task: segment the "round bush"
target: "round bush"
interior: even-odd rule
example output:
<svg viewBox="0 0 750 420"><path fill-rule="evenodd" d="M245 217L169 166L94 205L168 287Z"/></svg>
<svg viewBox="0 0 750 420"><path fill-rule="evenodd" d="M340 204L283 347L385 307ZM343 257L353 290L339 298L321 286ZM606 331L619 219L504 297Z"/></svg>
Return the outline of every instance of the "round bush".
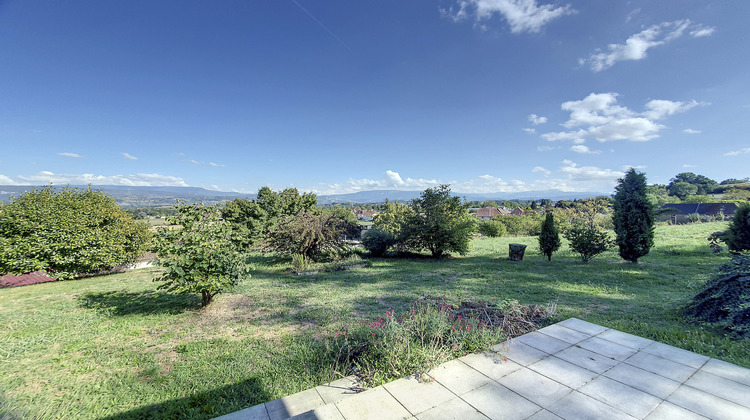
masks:
<svg viewBox="0 0 750 420"><path fill-rule="evenodd" d="M373 257L379 257L385 254L388 248L396 243L396 240L392 234L388 232L376 229L372 229L365 232L362 238L362 242L366 249L370 252Z"/></svg>

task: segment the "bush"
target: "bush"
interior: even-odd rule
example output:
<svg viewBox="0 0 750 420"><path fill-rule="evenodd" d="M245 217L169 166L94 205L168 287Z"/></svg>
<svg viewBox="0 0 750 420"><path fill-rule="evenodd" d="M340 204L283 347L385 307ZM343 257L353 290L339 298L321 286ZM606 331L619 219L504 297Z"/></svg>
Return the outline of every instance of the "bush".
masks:
<svg viewBox="0 0 750 420"><path fill-rule="evenodd" d="M604 252L615 245L613 240L609 236L607 232L601 231L595 228L586 227L570 228L564 235L570 243L570 248L581 255L582 262L586 263L599 254Z"/></svg>
<svg viewBox="0 0 750 420"><path fill-rule="evenodd" d="M494 217L492 221L497 221L503 224L508 235L521 236L534 236L540 234L540 228L543 216L539 215L500 215Z"/></svg>
<svg viewBox="0 0 750 420"><path fill-rule="evenodd" d="M0 273L16 273L21 274L41 270L46 271L61 279L69 279L81 274L111 269L117 266L135 262L145 251L149 240L148 223L134 221L131 215L121 209L113 199L100 191L92 191L90 187L84 190L67 187L58 192L50 186L24 193L0 207Z"/></svg>
<svg viewBox="0 0 750 420"><path fill-rule="evenodd" d="M541 227L541 233L538 239L540 251L551 261L551 255L560 248L561 242L557 228L555 225L552 213L548 213Z"/></svg>
<svg viewBox="0 0 750 420"><path fill-rule="evenodd" d="M222 220L220 210L213 206L204 206L200 204L178 206L178 215L167 219L176 226L162 227L157 232L154 249L158 256L158 265L165 268L163 274L154 280L164 282L157 288L180 293L201 293L203 306L210 304L214 296L230 289L238 284L240 280L248 276L248 267L242 254L238 252L232 240L232 231L230 223Z"/></svg>
<svg viewBox="0 0 750 420"><path fill-rule="evenodd" d="M294 216L288 216L281 220L269 235L265 250L275 252L286 256L303 255L308 259L314 261L321 261L327 259L334 259L348 250L348 246L343 236L349 230L349 222L333 214L315 214L302 212Z"/></svg>
<svg viewBox="0 0 750 420"><path fill-rule="evenodd" d="M433 257L440 258L447 252L456 252L463 256L468 253L471 237L476 231L476 220L461 203L458 197L452 196L448 185L427 189L421 193L420 198L414 199L411 206L413 211L405 230L405 242L407 246L415 250L426 249L430 251Z"/></svg>
<svg viewBox="0 0 750 420"><path fill-rule="evenodd" d="M373 257L380 257L384 255L388 248L396 243L396 238L389 232L377 229L370 229L363 234L362 241L365 248L370 252Z"/></svg>
<svg viewBox="0 0 750 420"><path fill-rule="evenodd" d="M501 222L496 220L488 220L479 222L478 227L478 232L482 235L488 237L502 237L506 233L506 229L505 225Z"/></svg>
<svg viewBox="0 0 750 420"><path fill-rule="evenodd" d="M735 251L750 250L750 203L742 203L736 211L734 216L731 220L727 236L727 245L730 250Z"/></svg>
<svg viewBox="0 0 750 420"><path fill-rule="evenodd" d="M742 336L750 336L750 253L745 252L734 255L731 262L722 265L713 279L708 281L706 285L693 299L687 308L687 314L699 320L715 324L720 327Z"/></svg>

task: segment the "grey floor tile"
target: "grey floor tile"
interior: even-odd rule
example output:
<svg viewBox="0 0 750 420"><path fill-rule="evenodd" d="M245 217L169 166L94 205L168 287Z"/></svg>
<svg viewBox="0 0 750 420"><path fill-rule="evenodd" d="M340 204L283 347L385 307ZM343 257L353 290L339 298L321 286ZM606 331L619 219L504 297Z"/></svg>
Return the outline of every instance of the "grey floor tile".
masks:
<svg viewBox="0 0 750 420"><path fill-rule="evenodd" d="M643 418L656 408L662 400L649 394L608 378L601 376L596 378L579 389L580 392L606 404L616 408L636 418Z"/></svg>
<svg viewBox="0 0 750 420"><path fill-rule="evenodd" d="M546 407L571 392L571 388L567 387L532 370L524 368L502 378L497 382L510 389L525 398L537 404L542 407Z"/></svg>
<svg viewBox="0 0 750 420"><path fill-rule="evenodd" d="M604 372L620 362L618 361L594 352L573 346L555 354L555 356L586 369L600 374Z"/></svg>
<svg viewBox="0 0 750 420"><path fill-rule="evenodd" d="M457 396L436 381L426 382L420 382L413 378L403 378L383 385L384 388L395 398L413 415L419 414L445 402Z"/></svg>
<svg viewBox="0 0 750 420"><path fill-rule="evenodd" d="M666 400L672 403L688 410L713 419L750 419L750 409L686 385L682 385Z"/></svg>
<svg viewBox="0 0 750 420"><path fill-rule="evenodd" d="M711 359L700 369L703 371L750 386L750 369L742 367L723 361L715 359Z"/></svg>
<svg viewBox="0 0 750 420"><path fill-rule="evenodd" d="M576 391L575 390L546 409L564 419L569 420L633 420L635 418L602 402Z"/></svg>
<svg viewBox="0 0 750 420"><path fill-rule="evenodd" d="M571 344L576 344L586 339L591 337L591 335L586 333L571 329L558 324L554 324L538 330L539 332L553 337Z"/></svg>
<svg viewBox="0 0 750 420"><path fill-rule="evenodd" d="M652 354L642 352L638 352L623 362L632 365L648 371L682 383L698 370L697 369L669 360L660 357Z"/></svg>
<svg viewBox="0 0 750 420"><path fill-rule="evenodd" d="M655 341L634 335L610 329L599 334L598 337L621 345L639 350L649 345Z"/></svg>
<svg viewBox="0 0 750 420"><path fill-rule="evenodd" d="M342 399L356 395L361 392L361 388L359 388L358 383L355 377L351 376L350 377L342 378L332 382L318 386L315 388L323 399L325 403L329 403L336 402Z"/></svg>
<svg viewBox="0 0 750 420"><path fill-rule="evenodd" d="M241 410L218 417L212 420L271 420L267 412L264 404L258 404L258 405Z"/></svg>
<svg viewBox="0 0 750 420"><path fill-rule="evenodd" d="M455 394L459 396L469 391L482 386L492 381L491 379L483 375L474 369L459 360L453 360L431 370L428 374L443 386Z"/></svg>
<svg viewBox="0 0 750 420"><path fill-rule="evenodd" d="M540 410L540 411L536 413L527 419L528 420L562 420L560 417L546 410Z"/></svg>
<svg viewBox="0 0 750 420"><path fill-rule="evenodd" d="M692 387L744 406L750 408L750 386L749 386L699 370L690 378L684 384Z"/></svg>
<svg viewBox="0 0 750 420"><path fill-rule="evenodd" d="M461 398L490 419L506 419L511 420L516 419L520 420L525 419L540 410L541 407L525 399L507 388L497 384L491 383L463 395Z"/></svg>
<svg viewBox="0 0 750 420"><path fill-rule="evenodd" d="M335 404L331 403L317 408L314 410L310 411L291 417L290 420L345 420L343 416L339 411Z"/></svg>
<svg viewBox="0 0 750 420"><path fill-rule="evenodd" d="M489 352L484 352L468 355L460 358L459 360L492 379L496 380L513 372L523 367L499 353Z"/></svg>
<svg viewBox="0 0 750 420"><path fill-rule="evenodd" d="M547 377L573 389L576 389L588 382L598 375L598 374L566 361L554 356L550 356L528 366L528 368L540 373Z"/></svg>
<svg viewBox="0 0 750 420"><path fill-rule="evenodd" d="M664 401L644 419L649 420L704 420L708 418L668 402Z"/></svg>
<svg viewBox="0 0 750 420"><path fill-rule="evenodd" d="M549 354L515 340L510 340L493 347L492 350L500 353L509 359L521 365L526 366L549 356Z"/></svg>
<svg viewBox="0 0 750 420"><path fill-rule="evenodd" d="M349 398L344 399L334 404L346 420L361 420L406 419L412 417L410 413L394 398L382 387L376 387Z"/></svg>
<svg viewBox="0 0 750 420"><path fill-rule="evenodd" d="M417 419L432 420L487 420L488 418L476 409L458 397L456 397L448 401L416 416Z"/></svg>
<svg viewBox="0 0 750 420"><path fill-rule="evenodd" d="M312 410L325 404L323 400L316 390L313 388L275 400L266 403L266 408L269 414L270 420L282 420Z"/></svg>
<svg viewBox="0 0 750 420"><path fill-rule="evenodd" d="M594 335L602 333L608 329L604 327L575 318L570 318L557 324L562 326L592 335Z"/></svg>
<svg viewBox="0 0 750 420"><path fill-rule="evenodd" d="M620 361L624 360L636 353L638 350L609 341L602 339L597 336L583 341L577 344L582 348L592 351L613 359Z"/></svg>
<svg viewBox="0 0 750 420"><path fill-rule="evenodd" d="M602 375L664 400L679 387L681 383L664 377L625 363L622 363L615 366Z"/></svg>
<svg viewBox="0 0 750 420"><path fill-rule="evenodd" d="M516 338L517 341L530 346L547 353L552 354L571 346L571 343L566 342L545 334L535 331Z"/></svg>
<svg viewBox="0 0 750 420"><path fill-rule="evenodd" d="M669 345L657 342L655 342L643 348L642 351L648 353L659 356L663 358L695 368L699 368L705 364L709 359L709 357L705 356Z"/></svg>

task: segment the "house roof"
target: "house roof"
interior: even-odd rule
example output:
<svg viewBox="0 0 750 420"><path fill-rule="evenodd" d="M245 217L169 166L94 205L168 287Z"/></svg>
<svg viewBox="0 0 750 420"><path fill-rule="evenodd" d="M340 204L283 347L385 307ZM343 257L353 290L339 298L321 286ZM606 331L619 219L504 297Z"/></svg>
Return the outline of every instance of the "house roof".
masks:
<svg viewBox="0 0 750 420"><path fill-rule="evenodd" d="M664 204L661 208L663 210L668 209L675 209L671 213L678 215L687 215L697 213L697 214L714 216L721 212L726 216L730 216L734 214L738 207L735 203L683 203L677 204L672 203L668 204Z"/></svg>
<svg viewBox="0 0 750 420"><path fill-rule="evenodd" d="M502 214L497 208L491 207L487 207L478 209L474 216L480 218L483 217L489 217L491 218L496 216Z"/></svg>

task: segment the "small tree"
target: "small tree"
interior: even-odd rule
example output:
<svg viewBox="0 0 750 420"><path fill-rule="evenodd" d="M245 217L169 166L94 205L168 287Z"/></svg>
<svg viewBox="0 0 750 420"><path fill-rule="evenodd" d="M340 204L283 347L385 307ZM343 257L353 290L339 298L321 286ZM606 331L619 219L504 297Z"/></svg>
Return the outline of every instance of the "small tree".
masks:
<svg viewBox="0 0 750 420"><path fill-rule="evenodd" d="M506 233L506 229L505 224L497 220L486 220L478 222L478 231L481 235L489 237L501 237Z"/></svg>
<svg viewBox="0 0 750 420"><path fill-rule="evenodd" d="M561 245L561 241L557 227L555 225L552 213L547 213L541 228L541 233L538 238L540 251L547 257L550 262L552 253L558 250Z"/></svg>
<svg viewBox="0 0 750 420"><path fill-rule="evenodd" d="M349 230L349 222L333 214L315 214L303 212L295 216L288 216L280 221L270 234L265 249L285 256L303 255L307 258L313 260L321 260L324 256L337 255L348 249L343 236Z"/></svg>
<svg viewBox="0 0 750 420"><path fill-rule="evenodd" d="M216 206L204 206L200 203L191 205L178 205L178 215L167 219L174 225L161 228L157 231L154 249L158 256L158 265L164 268L163 274L153 280L165 282L157 288L180 293L200 293L202 297L202 306L207 306L216 295L232 288L248 275L249 268L243 255L237 250L232 241L230 224L221 219L221 212Z"/></svg>
<svg viewBox="0 0 750 420"><path fill-rule="evenodd" d="M730 223L729 229L726 236L726 242L729 249L735 251L750 250L750 203L742 203L736 211Z"/></svg>
<svg viewBox="0 0 750 420"><path fill-rule="evenodd" d="M626 174L624 178L620 179L615 189L613 222L616 235L616 241L619 248L619 255L627 261L636 263L639 258L647 255L654 242L654 211L652 202L648 198L648 189L645 174L636 172L632 167Z"/></svg>
<svg viewBox="0 0 750 420"><path fill-rule="evenodd" d="M134 221L131 215L120 208L111 197L99 191L66 187L58 191L49 186L24 193L0 207L0 273L25 273L41 270L47 271L62 279L72 278L80 274L110 269L116 266L132 263L146 251L149 235L147 223Z"/></svg>
<svg viewBox="0 0 750 420"><path fill-rule="evenodd" d="M565 232L564 236L570 243L570 248L581 255L582 262L586 263L599 254L604 252L615 244L610 238L606 232L590 227L577 227L572 228Z"/></svg>
<svg viewBox="0 0 750 420"><path fill-rule="evenodd" d="M440 185L442 186L427 189L422 193L419 199L414 199L412 203L413 214L407 230L408 236L407 240L416 248L428 249L435 258L441 257L445 252L452 251L457 252L462 255L468 253L471 236L476 230L476 220L461 203L459 198L451 195L449 185Z"/></svg>
<svg viewBox="0 0 750 420"><path fill-rule="evenodd" d="M380 257L384 255L388 248L395 244L396 240L393 235L389 232L373 228L367 231L362 236L362 245L370 252L373 257Z"/></svg>

